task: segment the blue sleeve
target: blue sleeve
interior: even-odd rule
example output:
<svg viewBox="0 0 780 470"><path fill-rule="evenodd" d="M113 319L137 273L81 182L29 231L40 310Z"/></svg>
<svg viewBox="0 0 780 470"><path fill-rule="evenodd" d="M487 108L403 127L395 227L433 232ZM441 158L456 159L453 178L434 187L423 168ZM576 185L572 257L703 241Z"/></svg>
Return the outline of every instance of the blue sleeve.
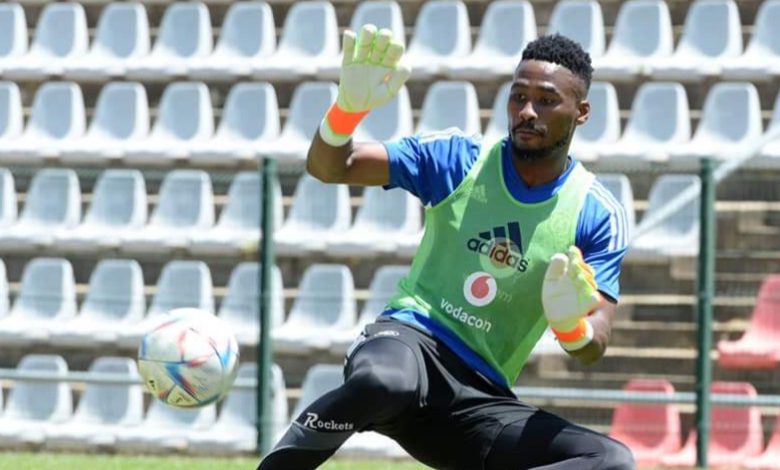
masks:
<svg viewBox="0 0 780 470"><path fill-rule="evenodd" d="M600 292L616 302L620 292L619 279L622 261L627 249L629 237L627 218L625 208L599 182L594 182L579 216L575 243L581 249L585 261L592 266L595 272L595 278Z"/></svg>
<svg viewBox="0 0 780 470"><path fill-rule="evenodd" d="M390 182L386 189L400 187L415 195L427 206L434 206L448 196L462 181L480 154L481 144L478 136L466 136L454 128L439 132L412 136L384 143L388 153L390 169Z"/></svg>

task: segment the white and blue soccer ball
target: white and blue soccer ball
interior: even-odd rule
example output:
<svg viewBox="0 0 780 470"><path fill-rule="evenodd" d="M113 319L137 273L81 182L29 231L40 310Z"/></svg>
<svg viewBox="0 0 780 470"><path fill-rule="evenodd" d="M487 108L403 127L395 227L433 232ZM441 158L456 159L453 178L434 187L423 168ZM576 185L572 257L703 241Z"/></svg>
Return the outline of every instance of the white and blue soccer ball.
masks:
<svg viewBox="0 0 780 470"><path fill-rule="evenodd" d="M160 322L142 337L138 353L138 366L140 375L151 394L168 405L183 408L198 408L217 402L226 395L233 383L238 369L239 353L237 342L228 325L212 314L196 308L182 308L172 310L162 318Z"/></svg>

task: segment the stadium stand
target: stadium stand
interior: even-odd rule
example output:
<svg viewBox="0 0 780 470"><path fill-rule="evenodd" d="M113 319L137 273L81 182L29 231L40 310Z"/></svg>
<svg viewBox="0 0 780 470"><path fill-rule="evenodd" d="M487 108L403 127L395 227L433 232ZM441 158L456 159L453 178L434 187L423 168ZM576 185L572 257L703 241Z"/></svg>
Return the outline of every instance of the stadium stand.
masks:
<svg viewBox="0 0 780 470"><path fill-rule="evenodd" d="M756 15L754 30L749 43L742 54L738 57L723 60L723 78L730 80L740 80L761 81L775 79L780 75L780 39L774 25L780 24L780 1L774 0L766 0L761 4Z"/></svg>
<svg viewBox="0 0 780 470"><path fill-rule="evenodd" d="M605 46L605 37L604 24L601 4L594 0L579 1L575 0L562 0L555 4L549 22L546 33L558 33L575 40L580 43L585 51L589 53L592 59L596 60L604 54Z"/></svg>
<svg viewBox="0 0 780 470"><path fill-rule="evenodd" d="M414 32L408 45L405 57L412 70L412 77L418 79L431 78L442 73L447 61L459 57L466 57L471 51L471 40L469 16L465 5L462 1L432 0L423 4L415 21Z"/></svg>
<svg viewBox="0 0 780 470"><path fill-rule="evenodd" d="M22 133L23 125L23 117L21 97L19 87L13 82L3 80L0 84L0 136L3 140L16 138Z"/></svg>
<svg viewBox="0 0 780 470"><path fill-rule="evenodd" d="M481 130L478 99L474 85L467 81L437 81L428 88L420 112L420 117L415 131L421 134L438 132L446 129L451 132L458 130L466 135L480 134Z"/></svg>
<svg viewBox="0 0 780 470"><path fill-rule="evenodd" d="M14 62L24 55L27 51L28 45L28 38L25 12L21 5L14 3L0 4L0 72L2 72L9 62Z"/></svg>
<svg viewBox="0 0 780 470"><path fill-rule="evenodd" d="M9 227L16 221L17 213L17 200L14 179L12 172L4 168L0 168L0 227L5 228Z"/></svg>
<svg viewBox="0 0 780 470"><path fill-rule="evenodd" d="M571 154L581 161L588 162L598 160L603 148L609 148L618 140L620 133L620 127L619 106L616 91L613 85L607 82L593 82L587 97L592 104L589 118L585 124L581 126L575 134L570 150Z"/></svg>
<svg viewBox="0 0 780 470"><path fill-rule="evenodd" d="M768 444L762 453L757 456L748 458L744 463L744 466L749 469L774 470L780 468L780 419L775 419L775 423Z"/></svg>
<svg viewBox="0 0 780 470"><path fill-rule="evenodd" d="M764 146L760 152L761 157L770 161L770 166L778 167L778 163L780 163L780 139L775 139ZM767 130L776 129L780 128L780 93L779 91L777 97L774 103L773 111L770 123Z"/></svg>

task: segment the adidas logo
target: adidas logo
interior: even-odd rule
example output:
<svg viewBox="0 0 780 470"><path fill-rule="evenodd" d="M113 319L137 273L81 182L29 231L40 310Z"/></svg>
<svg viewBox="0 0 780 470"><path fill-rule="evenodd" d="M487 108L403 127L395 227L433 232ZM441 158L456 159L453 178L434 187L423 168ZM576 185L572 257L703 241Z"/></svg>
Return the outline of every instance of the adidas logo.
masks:
<svg viewBox="0 0 780 470"><path fill-rule="evenodd" d="M467 248L471 251L488 258L494 263L501 267L506 266L513 267L519 272L525 272L528 267L528 261L523 258L523 248L522 237L519 224L518 222L510 222L505 226L497 226L488 231L480 232L477 237L470 238L467 242Z"/></svg>
<svg viewBox="0 0 780 470"><path fill-rule="evenodd" d="M479 184L481 185L474 186L471 191L470 196L473 199L481 203L487 203L487 198L484 184Z"/></svg>

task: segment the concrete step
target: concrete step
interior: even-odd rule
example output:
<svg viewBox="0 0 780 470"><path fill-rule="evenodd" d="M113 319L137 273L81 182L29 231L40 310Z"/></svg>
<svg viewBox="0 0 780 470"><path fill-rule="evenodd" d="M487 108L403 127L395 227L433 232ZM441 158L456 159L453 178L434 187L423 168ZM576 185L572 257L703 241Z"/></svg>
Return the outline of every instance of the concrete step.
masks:
<svg viewBox="0 0 780 470"><path fill-rule="evenodd" d="M692 322L635 321L624 319L619 319L613 325L612 335L610 343L611 346L631 347L643 347L649 344L656 346L687 347L696 348L697 340L697 325ZM736 320L729 322L714 322L713 327L715 339L731 339L741 336L748 324L747 320Z"/></svg>

